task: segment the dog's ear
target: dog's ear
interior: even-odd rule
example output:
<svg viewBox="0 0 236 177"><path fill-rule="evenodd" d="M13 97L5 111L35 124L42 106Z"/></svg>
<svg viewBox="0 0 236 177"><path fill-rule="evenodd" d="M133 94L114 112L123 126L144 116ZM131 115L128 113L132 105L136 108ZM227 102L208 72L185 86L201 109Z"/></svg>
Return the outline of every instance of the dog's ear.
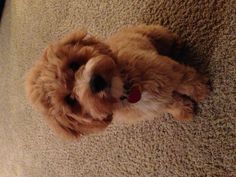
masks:
<svg viewBox="0 0 236 177"><path fill-rule="evenodd" d="M92 134L93 133L97 133L103 131L108 125L108 123L103 121L99 121L91 120L90 122L86 122L76 119L72 118L71 116L66 114L67 115L48 115L47 114L46 119L49 125L54 131L57 134L61 137L67 139L77 139L84 135Z"/></svg>
<svg viewBox="0 0 236 177"><path fill-rule="evenodd" d="M83 30L79 30L75 31L67 35L60 40L59 43L57 42L60 45L75 44L80 41L84 39L88 34L87 35L87 31Z"/></svg>

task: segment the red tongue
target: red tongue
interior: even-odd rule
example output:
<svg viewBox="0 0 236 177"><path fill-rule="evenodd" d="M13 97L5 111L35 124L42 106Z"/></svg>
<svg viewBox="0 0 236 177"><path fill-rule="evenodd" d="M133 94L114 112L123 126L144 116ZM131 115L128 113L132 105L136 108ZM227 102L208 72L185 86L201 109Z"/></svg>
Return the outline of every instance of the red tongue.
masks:
<svg viewBox="0 0 236 177"><path fill-rule="evenodd" d="M141 98L141 92L139 87L137 86L133 87L130 91L128 96L128 100L130 103L134 103L138 102Z"/></svg>

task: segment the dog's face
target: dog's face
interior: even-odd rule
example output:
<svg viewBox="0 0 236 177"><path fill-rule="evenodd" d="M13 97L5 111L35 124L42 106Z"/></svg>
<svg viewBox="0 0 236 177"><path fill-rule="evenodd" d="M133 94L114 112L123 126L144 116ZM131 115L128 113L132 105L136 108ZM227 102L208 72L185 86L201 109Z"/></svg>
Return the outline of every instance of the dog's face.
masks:
<svg viewBox="0 0 236 177"><path fill-rule="evenodd" d="M90 36L83 32L76 32L66 37L60 41L48 47L36 65L32 69L28 75L26 88L28 96L33 104L43 112L52 127L62 134L77 137L84 134L93 133L102 130L111 122L113 110L123 92L123 84L116 64L112 53L108 46L102 42Z"/></svg>

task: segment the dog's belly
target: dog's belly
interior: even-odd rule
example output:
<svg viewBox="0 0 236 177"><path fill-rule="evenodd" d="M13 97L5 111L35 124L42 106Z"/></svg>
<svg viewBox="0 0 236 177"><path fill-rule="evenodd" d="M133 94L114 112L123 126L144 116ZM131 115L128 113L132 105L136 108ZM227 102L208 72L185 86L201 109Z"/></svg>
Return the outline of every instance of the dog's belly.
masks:
<svg viewBox="0 0 236 177"><path fill-rule="evenodd" d="M142 95L142 97L140 101L134 104L126 103L124 103L124 106L114 112L113 121L115 122L119 122L134 123L138 121L145 120L149 120L154 118L158 116L162 113L161 105L158 102L156 98L147 92L143 92Z"/></svg>

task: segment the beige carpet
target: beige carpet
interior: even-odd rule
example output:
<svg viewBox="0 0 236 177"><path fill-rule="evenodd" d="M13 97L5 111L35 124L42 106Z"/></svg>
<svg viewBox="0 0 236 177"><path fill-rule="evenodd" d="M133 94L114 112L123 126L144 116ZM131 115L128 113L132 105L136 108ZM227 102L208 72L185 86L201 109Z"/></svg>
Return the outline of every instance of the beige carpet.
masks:
<svg viewBox="0 0 236 177"><path fill-rule="evenodd" d="M236 176L236 59L236 2L232 0L124 0L34 0L7 0L0 28L0 145L0 177L150 177L206 177L229 177ZM148 122L144 122L132 127L121 125L112 125L104 134L87 137L78 142L65 142L54 136L40 116L27 103L24 95L23 78L25 72L32 64L47 44L75 28L85 26L94 34L105 36L114 31L122 25L141 23L160 23L177 32L188 43L183 55L184 61L208 73L212 82L213 91L211 97L199 106L198 114L192 122L183 123L174 120L167 116Z"/></svg>

